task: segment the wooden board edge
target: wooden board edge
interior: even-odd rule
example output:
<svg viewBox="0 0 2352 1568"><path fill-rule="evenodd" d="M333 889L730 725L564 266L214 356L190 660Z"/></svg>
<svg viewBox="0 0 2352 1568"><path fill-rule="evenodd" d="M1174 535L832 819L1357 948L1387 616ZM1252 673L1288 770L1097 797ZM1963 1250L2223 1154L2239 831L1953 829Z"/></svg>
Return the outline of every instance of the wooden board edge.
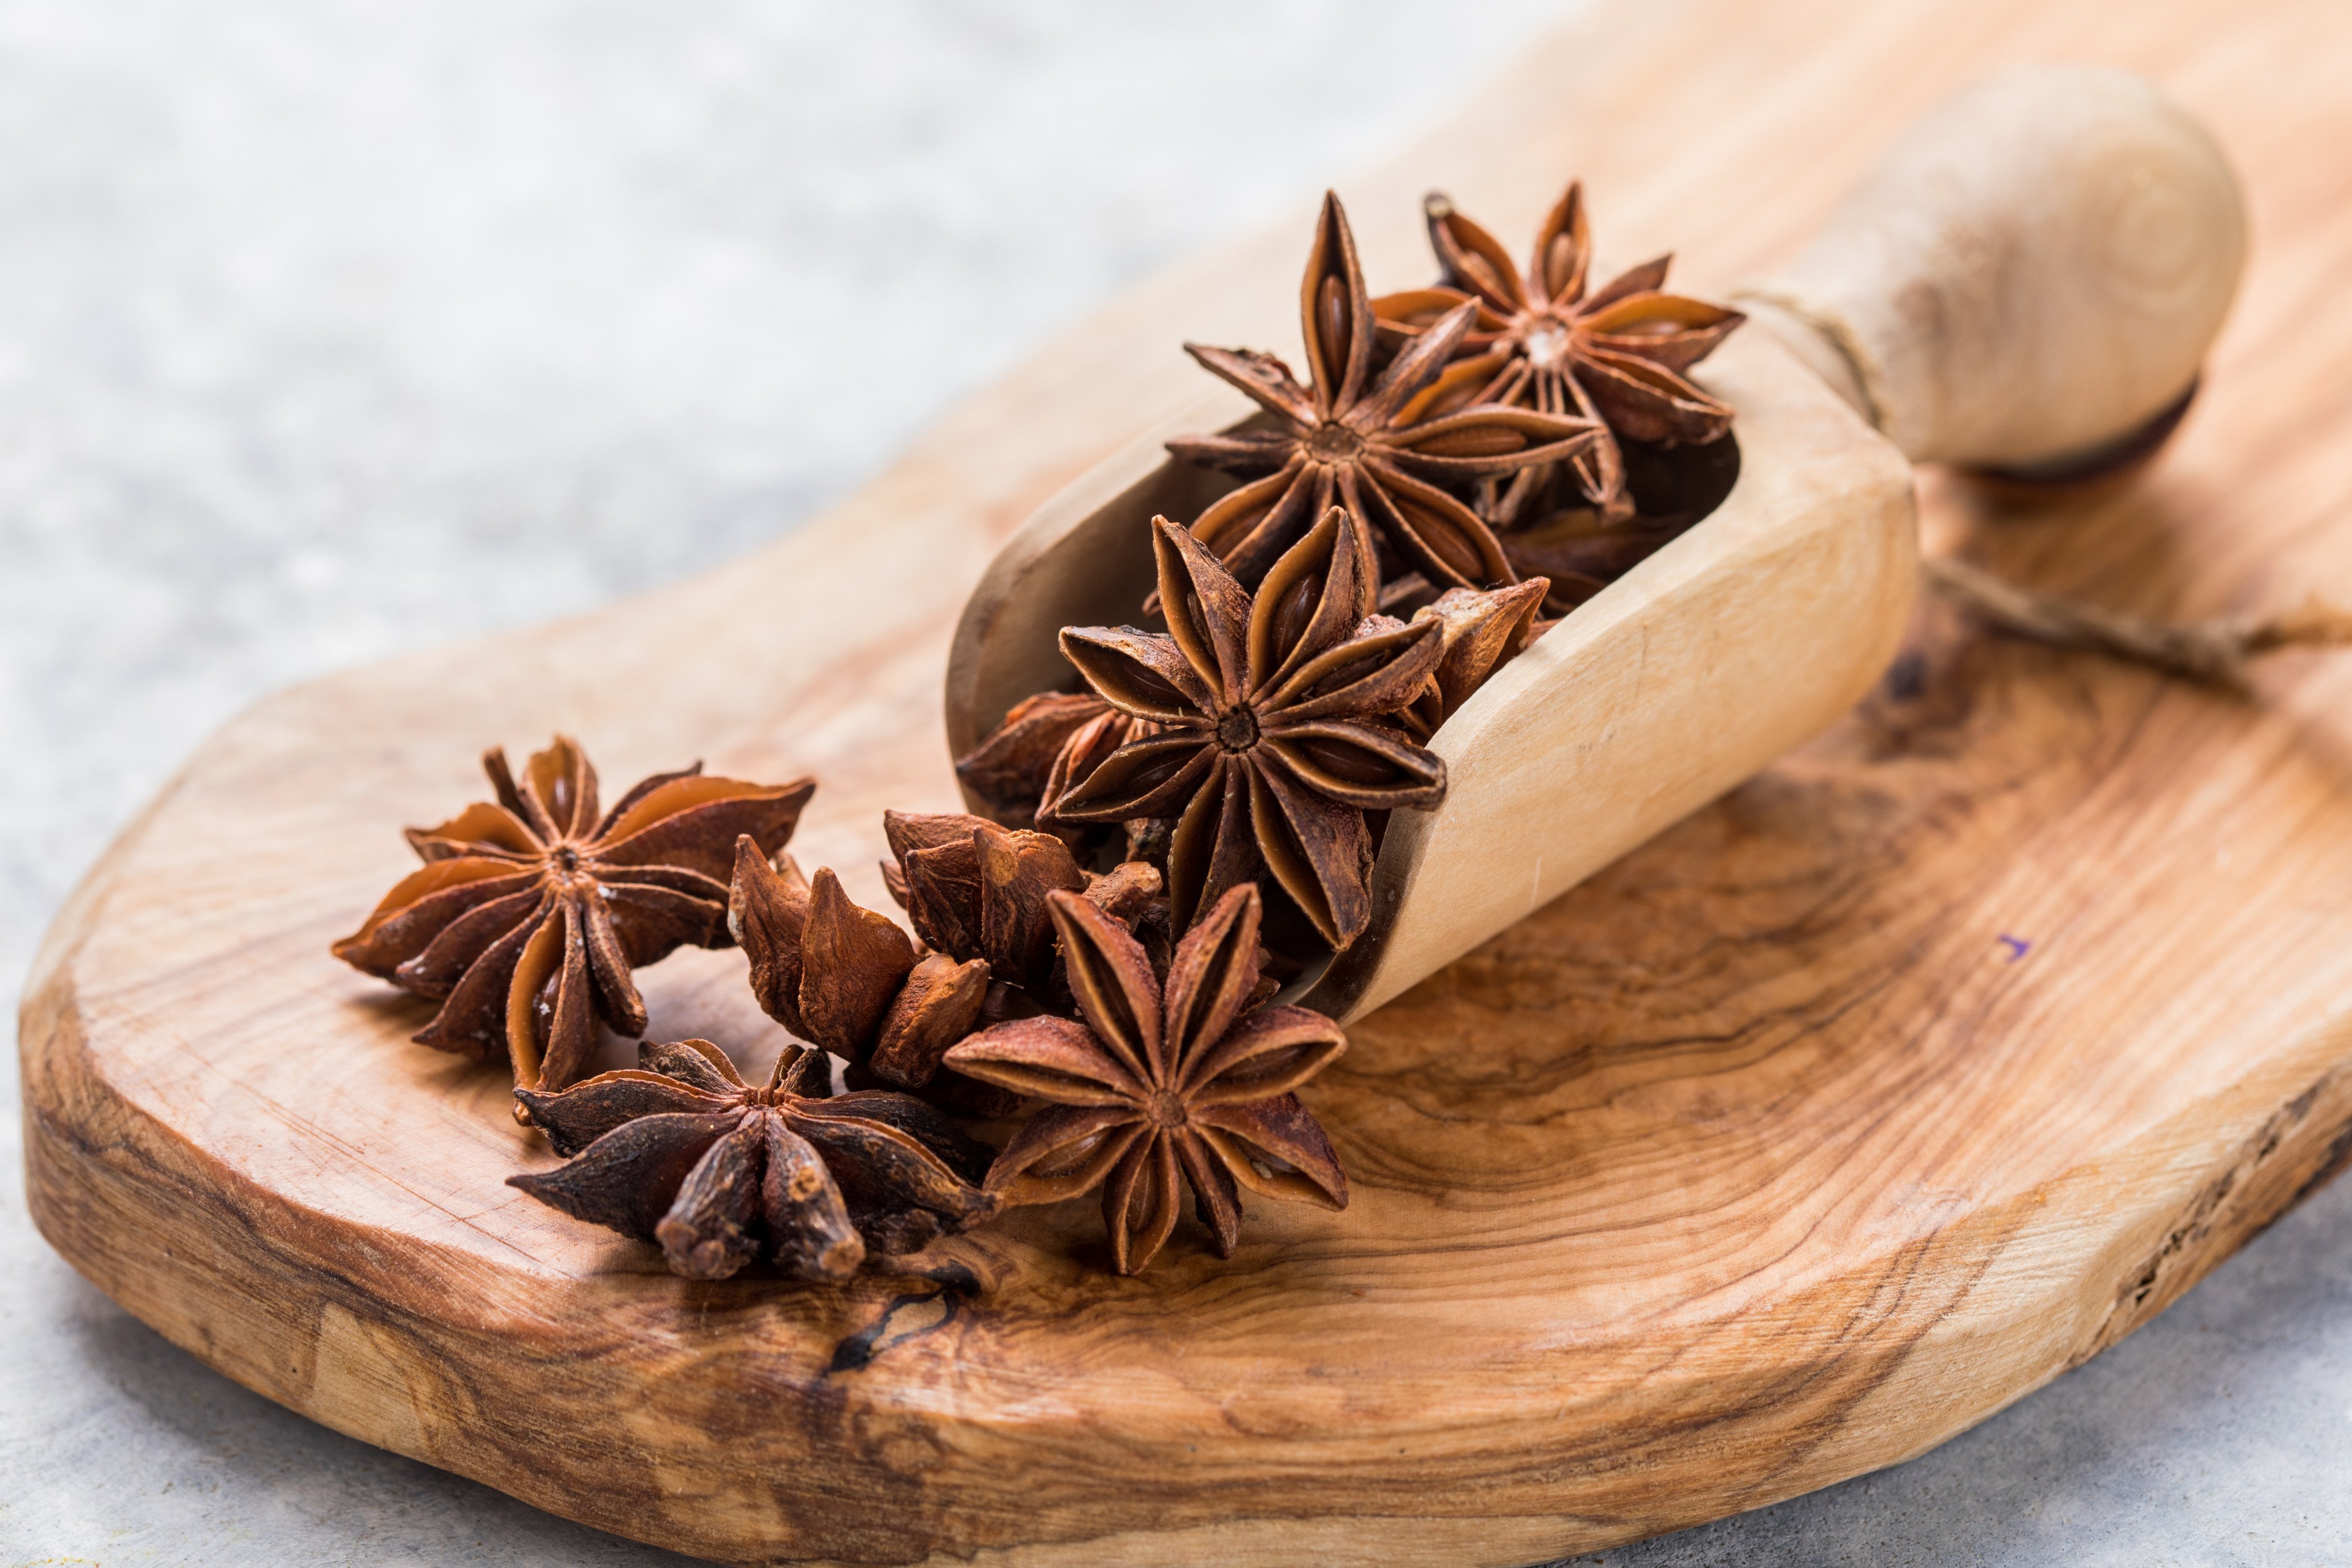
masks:
<svg viewBox="0 0 2352 1568"><path fill-rule="evenodd" d="M899 1557L794 1556L774 1531L743 1532L741 1513L648 1487L635 1495L564 1484L563 1435L533 1428L507 1391L470 1386L463 1374L485 1351L475 1331L384 1306L357 1279L328 1274L278 1239L307 1214L292 1199L238 1179L120 1094L91 1060L72 990L69 942L22 1010L27 1201L41 1234L84 1276L163 1336L244 1386L349 1436L486 1483L553 1513L646 1543L730 1561L878 1562ZM2002 1230L1975 1274L1927 1334L1897 1352L1833 1428L1798 1447L1786 1469L1727 1508L1665 1508L1654 1515L1524 1512L1411 1519L1351 1515L1267 1518L994 1548L934 1538L931 1560L1051 1566L1198 1561L1199 1551L1259 1565L1318 1563L1377 1533L1382 1562L1445 1559L1502 1567L1612 1545L1774 1502L1914 1457L1948 1440L2130 1334L2263 1229L2352 1163L2352 1055L2332 1029L2262 1077L2187 1108L2098 1163L2061 1177L2114 1203L2118 1224L2096 1263L2074 1284L2053 1287L2033 1239L2033 1194L1972 1213ZM2009 1297L2008 1313L2042 1313L2043 1324L2000 1354L2002 1381L1981 1377L1990 1319L1972 1303ZM299 1321L271 1309L291 1272L327 1298L318 1316ZM1930 1392L1958 1383L1963 1394L1937 1403Z"/></svg>

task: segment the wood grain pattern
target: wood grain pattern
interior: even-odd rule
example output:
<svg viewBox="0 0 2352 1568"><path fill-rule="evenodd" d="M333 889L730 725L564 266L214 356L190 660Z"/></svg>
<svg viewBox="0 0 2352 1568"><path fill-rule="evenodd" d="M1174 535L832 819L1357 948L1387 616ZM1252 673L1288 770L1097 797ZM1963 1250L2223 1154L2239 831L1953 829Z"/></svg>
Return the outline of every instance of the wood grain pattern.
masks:
<svg viewBox="0 0 2352 1568"><path fill-rule="evenodd" d="M2128 1332L2352 1155L2351 664L2289 656L2242 700L1982 637L1930 614L1878 694L1831 734L1355 1026L1352 1053L1309 1089L1359 1194L1342 1217L1259 1205L1230 1266L1180 1248L1134 1281L1086 1271L1091 1215L1039 1211L838 1292L673 1279L646 1249L586 1230L499 1184L530 1152L504 1114L502 1079L404 1043L422 1013L324 956L404 862L395 828L470 797L475 751L575 731L616 781L699 753L730 773L824 779L794 850L877 904L878 808L953 801L937 696L954 607L1023 515L1200 384L1175 341L1286 343L1300 220L1144 289L955 416L859 498L738 567L575 621L344 676L268 701L214 739L89 875L45 944L22 1018L30 1197L45 1235L128 1309L234 1378L330 1425L608 1529L715 1557L857 1563L1532 1562L1768 1502L1926 1449ZM2340 6L2289 4L1675 0L1570 31L1396 167L1344 186L1376 288L1423 275L1415 197L1438 182L1506 233L1524 232L1571 168L1584 171L1609 258L1680 249L1677 277L1705 293L1788 257L1886 139L1967 76L2016 58L2097 57L2147 71L2214 125L2248 184L2253 261L2200 401L2170 452L2133 488L2032 519L1993 513L1930 480L1927 527L2021 580L2143 611L2203 616L2352 585L2352 331L2329 307L2352 259L2352 116L2338 69L2352 26ZM642 974L659 1030L764 1043L733 954L683 953Z"/></svg>

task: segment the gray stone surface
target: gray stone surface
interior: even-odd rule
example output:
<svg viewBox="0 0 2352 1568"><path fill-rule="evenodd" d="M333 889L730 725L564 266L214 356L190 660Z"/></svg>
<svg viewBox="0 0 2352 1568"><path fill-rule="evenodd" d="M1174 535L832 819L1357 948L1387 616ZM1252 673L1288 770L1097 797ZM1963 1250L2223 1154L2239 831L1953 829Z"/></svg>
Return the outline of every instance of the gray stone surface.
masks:
<svg viewBox="0 0 2352 1568"><path fill-rule="evenodd" d="M0 970L10 1004L42 926L109 836L215 723L283 682L436 639L568 612L729 557L842 495L939 412L1146 269L1258 219L1405 138L1563 7L1559 0L1516 0L1444 14L1402 0L1225 0L1171 9L1005 3L640 5L612 0L0 0ZM1612 1564L2330 1564L2352 1558L2352 1184L2325 1193L2121 1349L1925 1459L1785 1506L1594 1559ZM552 1520L480 1487L332 1436L226 1382L131 1320L47 1251L24 1215L12 1054L0 1131L0 1563L646 1563L665 1555Z"/></svg>

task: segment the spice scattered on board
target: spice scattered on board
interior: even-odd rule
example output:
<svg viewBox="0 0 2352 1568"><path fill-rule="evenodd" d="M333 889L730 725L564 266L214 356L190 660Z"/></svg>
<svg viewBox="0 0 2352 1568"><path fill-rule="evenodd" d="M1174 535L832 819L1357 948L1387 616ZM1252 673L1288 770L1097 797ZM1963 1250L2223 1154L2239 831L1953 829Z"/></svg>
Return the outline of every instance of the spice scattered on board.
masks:
<svg viewBox="0 0 2352 1568"><path fill-rule="evenodd" d="M747 1085L725 1053L707 1040L645 1045L640 1068L604 1074L559 1092L517 1091L557 1152L574 1157L554 1171L512 1176L508 1184L567 1214L659 1245L672 1271L698 1280L728 1278L757 1258L801 1279L835 1282L855 1274L869 1254L902 1255L992 1216L1000 1201L978 1185L991 1154L935 1108L908 1095L875 1090L829 1095L827 1058L811 1047L787 1047L763 1087Z"/></svg>
<svg viewBox="0 0 2352 1568"><path fill-rule="evenodd" d="M1182 1214L1181 1189L1188 1186L1220 1257L1230 1257L1240 1237L1240 1190L1342 1210L1348 1203L1348 1182L1326 1133L1293 1092L1345 1051L1345 1035L1324 1015L1286 1005L1244 1009L1259 992L1260 898L1247 883L1227 891L1179 943L1162 976L1130 934L1084 899L1060 892L1048 900L1077 995L1079 1020L1043 1017L1003 1023L950 1049L950 1067L1047 1102L1008 1143L987 1175L988 1189L1013 1205L1063 1200L1099 1188L1114 1265L1122 1275L1141 1271L1160 1250Z"/></svg>
<svg viewBox="0 0 2352 1568"><path fill-rule="evenodd" d="M1171 456L1245 478L1189 525L1155 518L1148 538L1159 585L1143 608L1167 627L1065 626L1059 647L1088 690L1041 692L1016 705L957 770L996 816L886 812L884 879L914 930L854 902L831 868L806 878L784 849L814 783L768 786L685 772L649 778L600 817L593 769L568 738L532 757L519 784L496 750L484 758L498 798L409 837L427 866L397 886L336 955L445 1005L420 1041L512 1060L519 1119L543 1130L566 1165L511 1184L567 1213L658 1244L676 1273L718 1279L760 1258L797 1278L833 1280L1016 1206L1101 1191L1114 1267L1143 1269L1176 1228L1186 1186L1221 1256L1238 1244L1242 1192L1344 1208L1348 1182L1328 1139L1294 1091L1346 1048L1331 1019L1270 1000L1315 954L1346 950L1370 923L1370 873L1389 812L1441 805L1446 769L1426 744L1493 674L1612 575L1701 513L1639 519L1624 445L1717 442L1731 412L1680 376L1743 318L1662 290L1664 258L1586 296L1591 245L1579 186L1569 187L1522 275L1489 235L1433 196L1426 208L1443 284L1372 300L1342 207L1327 195L1301 288L1306 384L1270 353L1186 346L1265 411L1247 427L1170 442ZM651 1023L630 972L685 944L744 947L754 1000L796 1038L756 1089L710 1041L640 1045L640 1067L578 1081L604 1026L641 1037ZM1529 520L1563 489L1588 505L1565 556ZM995 1159L950 1117L1010 1118L1042 1100Z"/></svg>
<svg viewBox="0 0 2352 1568"><path fill-rule="evenodd" d="M479 1058L504 1049L519 1088L561 1088L577 1077L598 1037L598 1021L625 1035L643 1035L649 1020L631 972L683 946L728 947L728 879L738 837L747 836L771 855L787 841L815 786L812 779L772 786L701 774L700 764L645 779L600 816L596 773L576 742L563 736L530 758L519 784L498 747L482 759L497 797L436 826L406 833L425 866L396 885L354 934L334 944L333 954L364 972L443 1004L418 1042Z"/></svg>

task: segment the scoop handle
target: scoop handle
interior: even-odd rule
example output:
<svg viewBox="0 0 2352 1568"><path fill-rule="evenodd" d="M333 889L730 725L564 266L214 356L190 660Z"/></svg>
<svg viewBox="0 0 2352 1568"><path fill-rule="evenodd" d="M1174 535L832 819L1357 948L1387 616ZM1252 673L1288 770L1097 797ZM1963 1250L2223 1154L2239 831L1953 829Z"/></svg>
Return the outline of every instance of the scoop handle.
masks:
<svg viewBox="0 0 2352 1568"><path fill-rule="evenodd" d="M1843 200L1791 268L1743 292L1740 300L1911 458L2027 471L2062 468L2127 442L2186 397L2232 300L2245 252L2245 219L2238 184L2217 142L2197 120L2137 76L2109 68L2073 65L2013 68L1967 89L1918 122Z"/></svg>

